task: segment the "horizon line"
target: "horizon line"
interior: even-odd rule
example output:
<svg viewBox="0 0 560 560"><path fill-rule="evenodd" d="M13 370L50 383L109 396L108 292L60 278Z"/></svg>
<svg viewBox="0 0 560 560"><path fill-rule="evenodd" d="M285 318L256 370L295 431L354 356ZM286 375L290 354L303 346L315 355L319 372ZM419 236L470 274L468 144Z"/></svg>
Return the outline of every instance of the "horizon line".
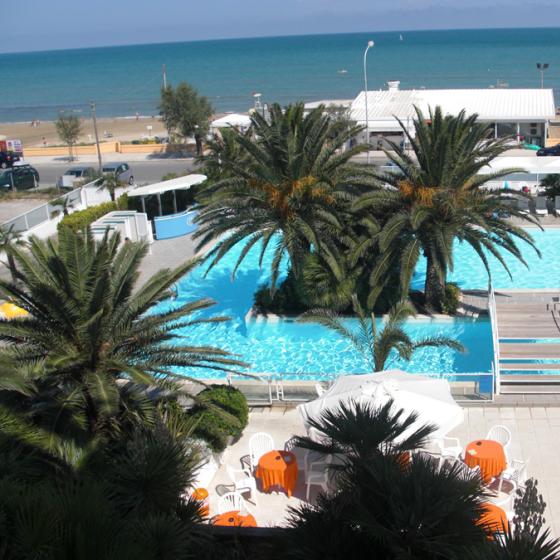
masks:
<svg viewBox="0 0 560 560"><path fill-rule="evenodd" d="M34 54L56 52L104 49L150 46L196 43L230 41L239 41L257 39L279 39L293 37L317 37L337 35L361 35L369 33L385 34L392 33L416 33L454 31L490 31L494 30L499 31L507 30L560 29L560 26L553 26L543 25L541 26L519 27L506 26L502 27L491 26L487 27L464 27L442 28L410 29L404 29L398 28L374 31L370 30L366 31L336 32L300 34L265 35L236 37L223 37L189 40L160 41L140 43L131 43L82 47L74 47L40 50L16 51L6 51L0 52L0 56Z"/></svg>

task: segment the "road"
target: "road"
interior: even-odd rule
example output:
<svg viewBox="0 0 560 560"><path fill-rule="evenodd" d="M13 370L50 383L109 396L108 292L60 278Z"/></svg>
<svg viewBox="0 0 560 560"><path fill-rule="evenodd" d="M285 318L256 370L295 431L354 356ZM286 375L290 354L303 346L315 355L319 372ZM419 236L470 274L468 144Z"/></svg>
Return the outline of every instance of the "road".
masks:
<svg viewBox="0 0 560 560"><path fill-rule="evenodd" d="M139 185L148 184L160 181L165 174L172 173L179 173L187 170L192 171L194 167L194 160L190 158L182 159L168 159L144 161L133 161L129 162L135 181ZM32 163L30 160L31 165L36 168L39 173L41 187L54 186L58 178L67 169L73 166L67 162ZM95 167L95 164L77 162L75 165L91 165ZM126 161L124 157L121 161Z"/></svg>

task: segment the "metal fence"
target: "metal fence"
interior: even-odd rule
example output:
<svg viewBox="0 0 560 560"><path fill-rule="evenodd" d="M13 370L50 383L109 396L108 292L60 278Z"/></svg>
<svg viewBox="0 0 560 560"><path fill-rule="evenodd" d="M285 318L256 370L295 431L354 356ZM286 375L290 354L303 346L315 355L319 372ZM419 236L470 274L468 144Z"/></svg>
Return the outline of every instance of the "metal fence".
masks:
<svg viewBox="0 0 560 560"><path fill-rule="evenodd" d="M493 359L494 383L495 385L494 390L496 394L500 394L500 362L499 339L497 316L495 294L493 287L490 282L488 290L488 312L491 325L493 352Z"/></svg>
<svg viewBox="0 0 560 560"><path fill-rule="evenodd" d="M62 212L62 207L61 203L55 204L48 202L13 218L3 223L0 227L6 230L13 227L13 231L21 233L29 230L53 219L58 213ZM81 204L81 196L82 186L70 192L62 195L57 200L67 199L70 206L78 204Z"/></svg>
<svg viewBox="0 0 560 560"><path fill-rule="evenodd" d="M315 399L318 395L316 386L334 381L337 375L315 375L306 374L307 380L298 379L298 374L280 373L251 373L250 376L228 376L228 383L243 392L251 404L263 404L305 402ZM423 376L445 379L450 383L451 392L456 401L464 403L488 402L494 400L494 372L475 372L473 373L422 373Z"/></svg>

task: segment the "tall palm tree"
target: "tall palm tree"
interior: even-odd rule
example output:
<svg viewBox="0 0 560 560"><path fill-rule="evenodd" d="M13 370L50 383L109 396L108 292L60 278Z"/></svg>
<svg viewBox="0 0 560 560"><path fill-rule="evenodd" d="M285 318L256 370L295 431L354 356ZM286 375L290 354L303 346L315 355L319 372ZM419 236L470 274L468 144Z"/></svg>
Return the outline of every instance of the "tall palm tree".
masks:
<svg viewBox="0 0 560 560"><path fill-rule="evenodd" d="M29 253L14 249L13 254L20 269L20 285L0 280L0 293L28 312L29 316L20 320L0 322L0 364L11 364L14 375L0 374L0 400L54 432L78 432L87 438L112 427L120 414L129 418L136 414L149 419L153 409L144 389L173 375L175 368L229 370L242 364L220 349L187 345L178 339L177 330L201 322L224 322L225 317L202 319L195 315L215 303L208 298L173 306L156 313L150 308L171 295L173 284L198 264L199 260L191 260L173 270L165 269L155 274L142 286L136 286L141 262L147 251L145 244L126 243L121 246L119 235L107 236L97 243L89 232L82 234L64 230L57 241L30 238Z"/></svg>
<svg viewBox="0 0 560 560"><path fill-rule="evenodd" d="M275 284L283 257L287 256L296 275L300 274L302 261L312 248L327 251L329 233L341 227L336 208L354 185L368 182L368 171L350 164L351 157L367 149L364 144L345 150L346 143L362 129L354 125L343 129L326 114L323 106L305 114L303 104L291 105L283 109L275 103L270 110L270 118L266 119L255 111L252 116L252 136L237 133L237 142L245 154L242 158L227 161L228 176L209 185L203 192L201 208L197 220L200 227L195 235L199 240L199 248L214 240L218 243L207 253L211 268L240 241L245 243L237 262L236 269L253 246L261 242L261 261L269 245L274 245L271 285Z"/></svg>
<svg viewBox="0 0 560 560"><path fill-rule="evenodd" d="M407 318L415 315L415 308L409 302L400 302L392 307L384 323L380 328L373 312L367 313L354 295L353 300L353 308L358 324L356 329L349 328L345 323L344 318L332 311L327 309L313 310L304 314L300 320L307 322L317 322L336 332L350 342L355 349L361 354L366 362L370 372L382 371L387 368L388 363L397 356L404 360L410 360L414 352L418 349L426 347L448 347L460 352L464 351L464 346L454 339L446 337L429 337L416 341L412 340L405 331L403 325Z"/></svg>
<svg viewBox="0 0 560 560"><path fill-rule="evenodd" d="M474 249L490 276L490 269L487 255L491 254L509 271L500 249L525 262L516 241L522 241L534 246L531 236L523 229L504 217L510 215L536 223L535 219L520 212L508 203L512 200L510 191L486 189L483 184L520 170L508 169L485 175L480 174L481 169L509 148L506 139L492 139L487 125L477 122L477 115L466 116L464 110L457 116L444 115L440 107L436 107L427 120L418 108L414 126L414 136L400 123L414 153L409 153L395 143L389 142L391 150L385 152L390 161L396 165L397 173L379 173L378 178L387 184L388 188L375 190L363 195L353 206L355 211L364 211L385 217L382 229L376 240L380 254L375 270L371 277L372 289L398 258L402 285L407 288L419 258L423 254L427 260L425 296L427 306L433 310L440 311L447 273L453 269L453 245L455 240L466 242Z"/></svg>
<svg viewBox="0 0 560 560"><path fill-rule="evenodd" d="M242 159L247 155L238 141L239 136L250 138L253 131L249 128L245 133L237 129L231 129L225 128L215 135L214 138L206 142L206 148L203 155L196 158L201 167L201 173L205 174L210 182L217 182L235 174L230 166L234 163L238 166L242 166Z"/></svg>

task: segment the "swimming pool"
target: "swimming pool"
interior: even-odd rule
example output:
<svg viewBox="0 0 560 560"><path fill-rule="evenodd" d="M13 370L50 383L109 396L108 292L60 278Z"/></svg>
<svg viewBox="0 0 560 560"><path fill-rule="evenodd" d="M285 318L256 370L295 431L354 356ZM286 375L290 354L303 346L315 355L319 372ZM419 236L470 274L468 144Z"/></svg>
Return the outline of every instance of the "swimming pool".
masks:
<svg viewBox="0 0 560 560"><path fill-rule="evenodd" d="M535 240L537 246L543 255L541 259L529 245L520 242L519 245L529 268L507 252L502 253L512 275L512 280L494 256L488 254L492 275L492 283L495 289L535 289L556 288L560 287L560 228L548 228L543 231L538 228L527 228ZM486 289L488 285L488 279L487 274L479 258L471 247L465 243L456 242L454 249L455 268L448 276L448 281L455 282L463 289ZM426 266L425 258L421 260L412 281L412 289L423 289Z"/></svg>
<svg viewBox="0 0 560 560"><path fill-rule="evenodd" d="M201 316L226 315L232 319L225 323L201 324L184 329L185 343L196 345L211 345L227 350L252 366L248 371L258 373L283 373L285 379L309 380L326 379L344 373L362 373L368 371L363 358L340 336L319 325L298 323L291 320L263 320L245 319L253 303L253 294L258 286L269 281L269 261L264 261L262 271L258 266L258 247L251 251L232 282L231 275L239 250L234 250L224 257L221 262L204 277L205 266L199 267L179 282L177 299L160 303L156 309L161 310L198 298L209 297L217 301L217 305L203 312ZM406 331L415 338L440 335L457 338L469 351L464 355L445 348L425 348L418 351L407 364L397 360L388 365L419 373L466 373L491 371L492 341L489 321L485 319L445 319L441 320L417 319L406 323ZM204 378L219 378L225 375L219 372L179 369L175 373Z"/></svg>

